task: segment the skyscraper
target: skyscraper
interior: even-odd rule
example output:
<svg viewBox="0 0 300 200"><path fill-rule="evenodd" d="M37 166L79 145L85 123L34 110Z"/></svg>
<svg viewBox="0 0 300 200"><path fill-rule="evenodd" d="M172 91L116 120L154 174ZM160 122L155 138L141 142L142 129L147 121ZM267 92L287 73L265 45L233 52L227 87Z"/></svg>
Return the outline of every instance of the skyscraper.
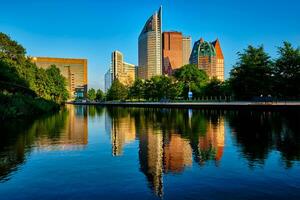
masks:
<svg viewBox="0 0 300 200"><path fill-rule="evenodd" d="M183 40L182 33L180 32L164 32L162 36L162 47L163 67L163 73L166 74L171 74L173 70L181 67L182 66L183 52L182 53L183 47Z"/></svg>
<svg viewBox="0 0 300 200"><path fill-rule="evenodd" d="M130 85L135 81L136 71L135 73L136 67L136 66L132 64L127 63L123 61L123 55L122 53L118 51L113 51L115 52L112 52L111 62L112 64L111 69L112 67L112 79L113 81L117 79L123 84L126 85Z"/></svg>
<svg viewBox="0 0 300 200"><path fill-rule="evenodd" d="M60 58L38 57L33 57L32 59L35 64L39 67L45 69L53 65L60 69L61 74L65 77L67 84L66 88L69 92L70 99L71 98L79 97L84 96L86 96L87 92L87 61L86 59L82 59ZM83 93L84 94L76 94L76 91L81 91L82 89Z"/></svg>
<svg viewBox="0 0 300 200"><path fill-rule="evenodd" d="M189 59L191 50L191 37L189 37L183 36L181 32L177 32L171 31L173 32L163 32L162 37L162 51L163 69L163 73L168 75L172 74L172 71L177 69L189 63Z"/></svg>
<svg viewBox="0 0 300 200"><path fill-rule="evenodd" d="M110 67L107 72L105 74L105 91L106 93L111 86L112 82L112 71Z"/></svg>
<svg viewBox="0 0 300 200"><path fill-rule="evenodd" d="M224 81L224 58L220 44L219 40L218 39L211 43L214 47L216 52L216 65L215 76L219 79L223 81Z"/></svg>
<svg viewBox="0 0 300 200"><path fill-rule="evenodd" d="M190 58L190 63L198 66L198 68L203 69L207 74L210 78L215 77L222 81L224 80L224 59L218 38L216 41L210 42L208 42L204 41L201 37L201 39L195 42Z"/></svg>
<svg viewBox="0 0 300 200"><path fill-rule="evenodd" d="M191 37L189 36L183 36L182 39L182 64L183 66L189 64L189 60L191 52Z"/></svg>
<svg viewBox="0 0 300 200"><path fill-rule="evenodd" d="M139 36L138 41L138 63L139 67L138 72L139 72L138 76L142 79L148 79L154 76L162 74L162 40L161 36L162 16L162 8L161 8L151 16L147 21Z"/></svg>

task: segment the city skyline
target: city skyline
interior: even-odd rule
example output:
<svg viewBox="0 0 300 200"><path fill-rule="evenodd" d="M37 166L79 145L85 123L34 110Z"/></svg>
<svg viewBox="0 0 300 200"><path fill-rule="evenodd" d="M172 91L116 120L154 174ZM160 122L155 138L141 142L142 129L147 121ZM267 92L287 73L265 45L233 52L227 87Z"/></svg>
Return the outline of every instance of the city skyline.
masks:
<svg viewBox="0 0 300 200"><path fill-rule="evenodd" d="M178 30L192 37L192 44L201 37L209 41L219 38L222 44L225 60L225 79L237 58L236 53L250 44L256 45L263 44L266 49L272 56L276 56L276 48L285 40L298 44L300 39L297 7L299 7L299 2L292 0L283 4L279 1L254 1L250 3L245 2L229 1L225 3L220 1L210 2L191 1L186 5L183 0L172 4L168 1L156 1L148 2L133 1L117 3L136 11L129 13L118 9L112 15L106 11L116 7L114 3L104 2L83 2L77 1L71 4L67 2L58 3L58 1L44 2L31 1L27 3L20 2L18 3L2 2L4 9L0 16L0 29L27 47L27 54L33 56L41 56L75 58L87 58L89 62L89 87L104 89L104 74L110 63L110 54L114 49L118 49L126 55L126 61L137 65L137 37L148 17L162 4L164 11L163 17L164 21L163 26L164 31ZM114 22L121 19L125 22L117 27L113 27ZM57 12L58 5L62 8L70 7L61 14ZM116 16L106 21L100 19L106 16ZM208 11L214 8L214 14L208 15ZM14 7L15 14L7 12ZM83 15L75 16L80 10ZM97 11L104 8L103 13ZM26 10L26 14L22 14L22 10ZM20 19L20 15L25 16ZM197 11L201 8L201 12Z"/></svg>

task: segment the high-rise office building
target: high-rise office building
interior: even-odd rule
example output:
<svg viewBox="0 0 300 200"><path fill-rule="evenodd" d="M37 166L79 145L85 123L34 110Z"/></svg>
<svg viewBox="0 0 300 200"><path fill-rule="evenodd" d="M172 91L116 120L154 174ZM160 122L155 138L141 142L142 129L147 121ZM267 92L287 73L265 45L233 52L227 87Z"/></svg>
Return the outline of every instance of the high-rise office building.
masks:
<svg viewBox="0 0 300 200"><path fill-rule="evenodd" d="M141 32L138 39L138 67L139 65L138 73L138 77L142 79L148 79L154 76L162 74L162 34L161 30L162 22L162 7L156 12L148 19Z"/></svg>
<svg viewBox="0 0 300 200"><path fill-rule="evenodd" d="M110 67L107 72L105 74L105 91L106 93L111 86L112 82L112 71Z"/></svg>
<svg viewBox="0 0 300 200"><path fill-rule="evenodd" d="M204 41L201 37L201 39L195 42L190 58L190 63L198 66L198 68L203 69L207 73L210 78L215 77L222 81L224 81L224 58L220 45L218 38L216 41L210 42L208 42Z"/></svg>
<svg viewBox="0 0 300 200"><path fill-rule="evenodd" d="M171 75L173 71L187 64L189 64L189 59L191 51L191 37L185 36L183 36L181 32L164 32L162 36L162 47L163 73L166 74Z"/></svg>
<svg viewBox="0 0 300 200"><path fill-rule="evenodd" d="M216 65L215 76L219 79L223 81L224 81L224 58L220 44L220 43L218 39L212 42L213 47L214 46L216 53Z"/></svg>
<svg viewBox="0 0 300 200"><path fill-rule="evenodd" d="M52 65L54 65L58 68L59 68L61 73L65 78L67 82L67 88L66 88L69 92L69 96L70 98L81 97L86 96L87 92L87 85L88 81L87 76L87 59L80 59L60 58L38 57L33 57L32 59L33 61L38 67L46 69Z"/></svg>
<svg viewBox="0 0 300 200"><path fill-rule="evenodd" d="M112 65L111 67L112 71L112 79L113 81L117 79L123 84L126 85L130 85L135 81L136 71L135 73L136 67L136 66L123 61L123 55L122 53L118 51L115 51L113 52L112 53L111 61Z"/></svg>
<svg viewBox="0 0 300 200"><path fill-rule="evenodd" d="M182 33L180 32L164 32L162 36L162 49L163 69L163 73L166 74L171 74L173 70L181 67L182 65L183 54L182 49L183 51L183 46Z"/></svg>
<svg viewBox="0 0 300 200"><path fill-rule="evenodd" d="M191 37L189 36L183 36L182 39L182 64L183 66L189 64L189 60L191 53Z"/></svg>

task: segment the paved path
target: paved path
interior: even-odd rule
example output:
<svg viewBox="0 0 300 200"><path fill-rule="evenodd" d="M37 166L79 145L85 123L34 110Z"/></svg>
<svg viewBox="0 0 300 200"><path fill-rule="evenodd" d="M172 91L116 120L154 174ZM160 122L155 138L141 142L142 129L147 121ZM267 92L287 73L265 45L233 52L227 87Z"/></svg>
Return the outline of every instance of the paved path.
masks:
<svg viewBox="0 0 300 200"><path fill-rule="evenodd" d="M244 102L238 101L236 102L170 102L166 103L160 102L96 102L78 103L74 103L70 102L70 104L81 105L96 105L111 106L134 107L149 107L170 108L191 108L214 109L222 109L237 110L244 109L275 110L300 110L300 102L275 102L271 103L271 102L266 103L262 102Z"/></svg>

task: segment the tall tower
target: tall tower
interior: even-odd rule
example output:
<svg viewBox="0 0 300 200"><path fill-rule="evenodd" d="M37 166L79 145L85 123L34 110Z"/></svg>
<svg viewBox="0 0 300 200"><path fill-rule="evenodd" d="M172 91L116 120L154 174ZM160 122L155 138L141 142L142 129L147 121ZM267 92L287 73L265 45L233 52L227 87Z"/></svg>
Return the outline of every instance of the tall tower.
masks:
<svg viewBox="0 0 300 200"><path fill-rule="evenodd" d="M212 43L212 44L214 47L216 51L216 62L215 75L219 80L224 81L224 58L220 44L220 43L218 39L213 42Z"/></svg>
<svg viewBox="0 0 300 200"><path fill-rule="evenodd" d="M189 59L191 52L191 37L189 36L183 36L182 41L182 65L186 65L189 64Z"/></svg>
<svg viewBox="0 0 300 200"><path fill-rule="evenodd" d="M160 9L151 16L147 21L139 36L138 41L138 63L139 67L138 72L139 72L138 77L142 79L148 79L154 76L162 74L162 30L161 32L162 26L162 6Z"/></svg>
<svg viewBox="0 0 300 200"><path fill-rule="evenodd" d="M124 70L123 67L123 55L122 53L118 51L115 51L113 52L112 53L111 59L112 63L112 72L113 80L117 79L118 77L118 75L122 74Z"/></svg>
<svg viewBox="0 0 300 200"><path fill-rule="evenodd" d="M218 79L222 81L224 81L224 59L222 51L220 45L219 40L217 40L212 42L208 42L204 41L201 37L201 39L195 42L190 58L190 63L193 64L197 65L199 69L203 69L207 74L210 78L216 77Z"/></svg>
<svg viewBox="0 0 300 200"><path fill-rule="evenodd" d="M126 62L125 63L123 58L124 58L122 53L118 51L114 51L113 53L112 51L112 57L111 61L112 65L112 79L113 81L117 79L123 84L126 85L130 85L135 81L136 67L135 65Z"/></svg>
<svg viewBox="0 0 300 200"><path fill-rule="evenodd" d="M163 48L162 52L163 60L163 73L165 74L169 74L169 76L172 72L172 70L182 67L182 59L183 51L182 53L183 48L182 33L180 32L164 32L162 36L162 44Z"/></svg>

